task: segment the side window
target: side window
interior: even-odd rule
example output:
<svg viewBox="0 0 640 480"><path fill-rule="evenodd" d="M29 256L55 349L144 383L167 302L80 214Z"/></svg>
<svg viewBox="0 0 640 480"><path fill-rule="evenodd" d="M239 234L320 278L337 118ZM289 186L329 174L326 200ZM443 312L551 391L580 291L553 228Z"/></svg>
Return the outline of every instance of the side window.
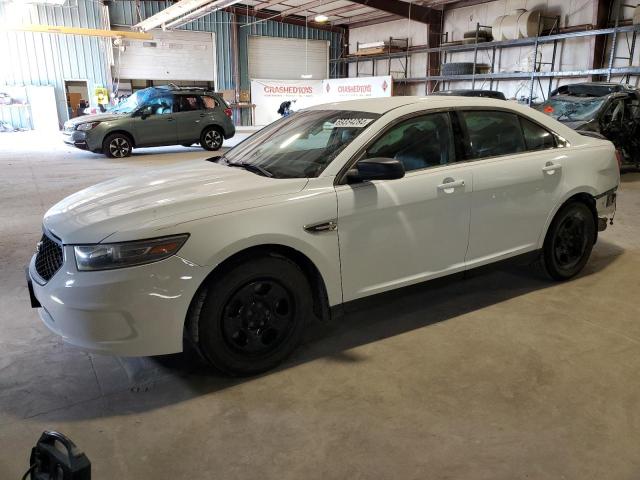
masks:
<svg viewBox="0 0 640 480"><path fill-rule="evenodd" d="M149 108L152 114L157 115L169 114L173 113L173 102L171 96L161 96L150 99L145 105L145 108Z"/></svg>
<svg viewBox="0 0 640 480"><path fill-rule="evenodd" d="M217 100L213 97L209 96L201 96L204 106L205 109L210 110L215 109L219 104Z"/></svg>
<svg viewBox="0 0 640 480"><path fill-rule="evenodd" d="M542 127L531 121L520 116L520 120L527 150L530 151L542 150L555 148L556 146L553 134Z"/></svg>
<svg viewBox="0 0 640 480"><path fill-rule="evenodd" d="M518 116L512 113L500 111L474 111L462 112L461 116L466 128L468 136L468 143L466 147L467 158L476 159L517 153L525 151L525 144Z"/></svg>
<svg viewBox="0 0 640 480"><path fill-rule="evenodd" d="M202 109L198 96L194 95L181 95L177 98L179 98L179 111L182 112L193 111Z"/></svg>
<svg viewBox="0 0 640 480"><path fill-rule="evenodd" d="M367 150L365 158L383 157L388 158L393 158L402 162L406 171L411 171L446 164L455 160L453 141L448 113L435 113L406 120L392 127L384 133Z"/></svg>

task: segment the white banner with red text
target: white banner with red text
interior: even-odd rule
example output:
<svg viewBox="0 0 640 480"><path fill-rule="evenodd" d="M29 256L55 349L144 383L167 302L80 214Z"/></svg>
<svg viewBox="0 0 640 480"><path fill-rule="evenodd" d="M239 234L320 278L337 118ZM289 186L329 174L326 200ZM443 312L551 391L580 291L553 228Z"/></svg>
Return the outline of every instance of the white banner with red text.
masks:
<svg viewBox="0 0 640 480"><path fill-rule="evenodd" d="M291 107L292 111L299 110L304 108L322 103L319 99L322 95L322 80L277 80L255 79L251 81L251 100L255 107L255 124L261 126L267 125L281 117L278 111L283 102L292 102Z"/></svg>
<svg viewBox="0 0 640 480"><path fill-rule="evenodd" d="M337 79L327 79L323 80L323 103L369 98L391 97L393 88L392 76L377 76L375 77L341 78Z"/></svg>
<svg viewBox="0 0 640 480"><path fill-rule="evenodd" d="M381 76L377 77L368 77L316 80L279 80L257 79L251 80L251 100L255 107L255 125L265 126L281 117L278 111L284 102L291 102L290 110L295 111L319 104L366 98L388 97L392 96L393 84L391 76Z"/></svg>

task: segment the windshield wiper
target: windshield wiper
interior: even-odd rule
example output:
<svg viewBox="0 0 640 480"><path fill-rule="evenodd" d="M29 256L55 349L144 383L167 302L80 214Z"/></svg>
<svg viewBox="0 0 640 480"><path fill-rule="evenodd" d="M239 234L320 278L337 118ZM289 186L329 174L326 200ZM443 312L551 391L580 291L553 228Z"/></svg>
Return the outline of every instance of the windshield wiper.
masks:
<svg viewBox="0 0 640 480"><path fill-rule="evenodd" d="M226 164L231 167L245 168L245 170L253 172L269 178L273 177L273 174L264 168L258 165L246 162L232 162L226 161Z"/></svg>

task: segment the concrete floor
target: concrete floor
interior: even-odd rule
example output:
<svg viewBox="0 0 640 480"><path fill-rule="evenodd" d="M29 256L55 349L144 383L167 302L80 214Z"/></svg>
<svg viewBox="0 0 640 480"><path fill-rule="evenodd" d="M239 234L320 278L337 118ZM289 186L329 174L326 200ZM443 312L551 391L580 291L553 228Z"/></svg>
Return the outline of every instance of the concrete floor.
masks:
<svg viewBox="0 0 640 480"><path fill-rule="evenodd" d="M640 281L640 173L624 174L615 225L603 234L583 275L568 284L554 284L533 276L527 269L516 269L480 276L448 286L417 291L387 305L372 307L313 331L307 344L281 369L257 378L229 381L178 355L142 360L94 356L64 345L42 325L29 307L23 269L39 237L42 215L51 204L76 190L106 178L209 155L198 148L143 149L129 159L117 161L63 147L56 139L41 139L30 133L0 135L0 437L0 479L19 478L27 466L29 450L44 429L57 429L71 436L92 460L94 479L149 479L208 478L231 479L523 479L636 479L640 477L640 313L637 294Z"/></svg>

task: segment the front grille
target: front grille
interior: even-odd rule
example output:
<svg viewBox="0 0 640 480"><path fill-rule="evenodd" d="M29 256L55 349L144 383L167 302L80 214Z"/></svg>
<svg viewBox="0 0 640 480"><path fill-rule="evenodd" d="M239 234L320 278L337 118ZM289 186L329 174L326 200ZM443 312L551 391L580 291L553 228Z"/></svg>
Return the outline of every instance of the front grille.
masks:
<svg viewBox="0 0 640 480"><path fill-rule="evenodd" d="M61 245L52 240L44 233L39 243L35 261L35 270L42 279L46 281L50 280L61 267L63 263L63 250Z"/></svg>

